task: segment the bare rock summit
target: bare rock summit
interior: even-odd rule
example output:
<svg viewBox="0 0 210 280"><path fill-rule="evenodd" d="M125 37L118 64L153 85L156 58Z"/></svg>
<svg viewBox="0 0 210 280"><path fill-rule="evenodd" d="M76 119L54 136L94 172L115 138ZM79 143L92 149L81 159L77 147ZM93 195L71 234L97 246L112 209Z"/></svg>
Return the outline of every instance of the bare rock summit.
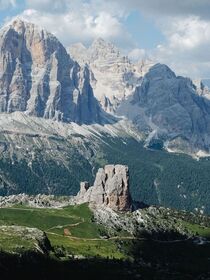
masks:
<svg viewBox="0 0 210 280"><path fill-rule="evenodd" d="M129 191L129 173L128 166L120 165L106 165L104 168L100 168L97 173L94 184L91 188L88 182L81 182L80 186L80 190L76 197L77 203L84 203L86 202L93 203L98 206L106 206L116 211L129 211L131 208L131 199Z"/></svg>
<svg viewBox="0 0 210 280"><path fill-rule="evenodd" d="M33 24L20 19L16 19L10 24L0 29L0 113L10 113L20 111L29 115L67 122L75 122L81 124L99 123L103 122L102 112L98 102L93 95L93 90L90 84L90 73L87 66L80 66L77 62L73 61L62 44L58 40L57 38L43 29Z"/></svg>

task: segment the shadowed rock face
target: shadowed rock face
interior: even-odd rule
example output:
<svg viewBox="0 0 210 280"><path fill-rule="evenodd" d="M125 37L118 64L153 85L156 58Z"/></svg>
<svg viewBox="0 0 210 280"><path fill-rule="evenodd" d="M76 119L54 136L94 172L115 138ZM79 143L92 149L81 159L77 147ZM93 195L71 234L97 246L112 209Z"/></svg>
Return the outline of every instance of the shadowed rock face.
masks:
<svg viewBox="0 0 210 280"><path fill-rule="evenodd" d="M69 122L72 121L79 123L86 123L101 122L101 111L97 100L94 98L92 89L89 82L90 78L90 74L87 66L80 67L77 63L72 60L60 42L51 34L33 24L18 19L0 30L0 112L6 112L23 111L30 115Z"/></svg>
<svg viewBox="0 0 210 280"><path fill-rule="evenodd" d="M168 67L165 65L157 64L152 67L144 77L141 86L137 87L131 99L121 104L118 110L118 114L125 115L130 119L131 119L138 129L146 134L147 138L145 144L150 147L154 140L162 140L165 148L176 151L183 151L191 154L200 150L209 152L210 148L210 101L204 96L199 95L195 87L190 79L178 76Z"/></svg>
<svg viewBox="0 0 210 280"><path fill-rule="evenodd" d="M116 211L129 211L131 208L131 200L129 190L129 174L128 167L123 165L106 165L105 167L98 170L94 184L91 188L87 182L82 182L81 185L80 191L77 196L76 199L79 203L83 203L87 202L94 203L100 206L104 205Z"/></svg>

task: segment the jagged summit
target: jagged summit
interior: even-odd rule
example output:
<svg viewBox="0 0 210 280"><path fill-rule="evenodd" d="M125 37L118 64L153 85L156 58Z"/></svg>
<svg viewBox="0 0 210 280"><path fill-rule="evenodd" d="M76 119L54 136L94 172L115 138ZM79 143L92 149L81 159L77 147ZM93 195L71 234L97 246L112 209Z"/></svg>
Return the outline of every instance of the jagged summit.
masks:
<svg viewBox="0 0 210 280"><path fill-rule="evenodd" d="M28 26L32 26L34 28L39 29L41 29L39 30L44 29L39 26L20 17L17 17L15 18L8 23L7 26L12 26L13 28L18 30L19 28L23 28Z"/></svg>
<svg viewBox="0 0 210 280"><path fill-rule="evenodd" d="M94 39L91 45L90 44L90 48L103 48L108 46L111 47L115 48L115 46L109 42L100 37L99 37L95 39Z"/></svg>
<svg viewBox="0 0 210 280"><path fill-rule="evenodd" d="M157 77L164 79L166 79L175 78L176 76L175 74L167 65L163 64L157 63L149 69L148 73L146 73L145 78L149 78L153 79L153 78L157 79Z"/></svg>
<svg viewBox="0 0 210 280"><path fill-rule="evenodd" d="M115 59L120 57L120 52L118 48L111 43L106 41L105 40L101 38L96 38L98 39L95 39L89 49L89 54L90 58L89 58L92 62L92 60L103 59L111 59L115 58Z"/></svg>
<svg viewBox="0 0 210 280"><path fill-rule="evenodd" d="M69 52L71 56L82 64L88 64L89 68L92 72L91 79L91 84L94 90L94 94L99 101L101 105L104 110L110 113L115 113L117 108L122 101L134 92L135 87L141 83L142 76L147 72L151 65L151 63L144 62L135 64L131 63L127 56L121 55L120 51L117 47L101 38L96 38L90 47L86 49L78 45L74 45L69 48Z"/></svg>
<svg viewBox="0 0 210 280"><path fill-rule="evenodd" d="M58 40L53 34L49 32L45 29L40 26L33 23L27 20L20 17L16 17L7 23L3 26L2 30L5 29L7 30L12 29L16 31L16 32L20 34L23 33L28 30L33 30L33 32L35 32L40 33L43 37L48 36L52 38L53 38L58 41Z"/></svg>
<svg viewBox="0 0 210 280"><path fill-rule="evenodd" d="M11 26L13 27L15 31L21 31L25 28L26 22L19 18L17 18L11 22ZM28 22L27 23L28 25Z"/></svg>
<svg viewBox="0 0 210 280"><path fill-rule="evenodd" d="M118 111L118 115L125 115L135 123L139 130L145 133L146 137L145 146L152 147L158 144L169 151L184 152L191 154L196 153L200 154L201 151L205 151L205 153L209 153L210 147L210 125L210 100L198 94L196 87L190 79L178 76L167 66L163 64L157 64L150 68L148 72L144 77L140 86L137 86L132 97L120 105Z"/></svg>
<svg viewBox="0 0 210 280"><path fill-rule="evenodd" d="M69 122L72 121L79 123L99 123L103 122L103 114L97 101L94 97L92 88L90 84L90 71L85 65L81 67L77 63L72 60L64 47L55 36L34 24L28 22L18 18L0 30L0 78L0 112L9 112L22 111L30 115Z"/></svg>
<svg viewBox="0 0 210 280"><path fill-rule="evenodd" d="M91 45L91 46L95 46L93 45L98 46L105 46L109 44L112 44L108 42L103 39L104 38L99 37L95 39L94 39Z"/></svg>

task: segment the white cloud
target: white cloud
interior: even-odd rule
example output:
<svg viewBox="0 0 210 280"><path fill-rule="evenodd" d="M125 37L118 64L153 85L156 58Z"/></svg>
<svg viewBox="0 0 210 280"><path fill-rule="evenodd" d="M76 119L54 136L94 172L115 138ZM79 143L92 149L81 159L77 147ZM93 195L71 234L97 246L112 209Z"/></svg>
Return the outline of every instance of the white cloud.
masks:
<svg viewBox="0 0 210 280"><path fill-rule="evenodd" d="M12 7L14 8L16 5L16 0L0 0L0 10L4 10L9 8Z"/></svg>
<svg viewBox="0 0 210 280"><path fill-rule="evenodd" d="M196 77L210 77L210 5L210 0L153 0L111 0L115 3L118 3L119 9L123 6L128 12L134 10L139 10L141 14L143 14L152 19L165 36L165 42L160 42L159 46L152 52L154 60L167 64L173 68L178 74Z"/></svg>
<svg viewBox="0 0 210 280"><path fill-rule="evenodd" d="M25 0L27 9L34 9L40 11L44 11L50 13L54 12L56 13L63 12L63 13L71 11L80 10L81 8L85 8L87 10L91 11L91 14L94 15L98 13L100 11L106 12L113 16L122 17L126 15L127 14L126 10L127 10L125 6L119 5L119 3L108 0L107 1L103 0L49 0Z"/></svg>
<svg viewBox="0 0 210 280"><path fill-rule="evenodd" d="M81 42L89 44L94 38L101 37L105 39L113 41L114 43L118 43L131 44L129 36L118 18L108 13L109 12L99 11L98 13L94 14L84 6L82 6L77 10L71 10L65 13L54 13L50 14L47 12L42 12L34 9L30 9L26 10L22 13L21 17L27 20L37 24L43 27L54 34L67 46L73 43L82 41Z"/></svg>
<svg viewBox="0 0 210 280"><path fill-rule="evenodd" d="M210 69L210 22L208 21L199 19L199 17L192 16L184 19L179 17L175 18L170 18L162 20L161 28L167 39L166 43L158 46L154 52L154 56L161 62L163 62L173 67L179 74L196 77L209 75Z"/></svg>
<svg viewBox="0 0 210 280"><path fill-rule="evenodd" d="M110 2L105 3L103 0L92 0L87 2L83 0L74 0L70 1L66 0L57 0L53 1L49 0L26 0L28 9L27 9L19 16L25 19L41 26L56 35L60 39L63 44L67 46L73 43L80 42L86 44L90 44L92 40L98 37L101 37L114 43L122 47L133 47L134 45L131 37L126 30L125 26L123 25L122 20L125 16L125 13L123 9L119 9L118 4L114 4Z"/></svg>
<svg viewBox="0 0 210 280"><path fill-rule="evenodd" d="M52 0L25 0L27 9L23 12L22 17L43 27L56 35L64 45L68 46L72 43L81 42L87 45L91 43L94 38L101 37L112 42L126 51L130 49L129 57L136 60L146 56L153 56L154 60L167 64L173 68L178 74L190 76L209 76L210 70L210 0L128 0ZM124 19L130 14L132 10L138 10L145 15L149 16L159 29L165 35L165 42L160 42L158 46L153 50L142 50L134 41L131 35L126 31L126 27ZM1 7L15 6L15 0L6 1L0 0ZM141 35L137 33L136 37ZM153 36L153 34L148 35Z"/></svg>
<svg viewBox="0 0 210 280"><path fill-rule="evenodd" d="M138 9L142 12L146 12L149 16L150 15L175 16L186 16L193 15L201 17L201 18L210 19L210 1L208 0L175 0L177 1L171 0L128 0L113 0L111 1L119 4L119 6L124 6L128 9L132 10L133 9Z"/></svg>
<svg viewBox="0 0 210 280"><path fill-rule="evenodd" d="M27 8L32 9L44 11L49 13L50 12L60 13L61 11L63 14L68 7L68 2L70 1L62 0L26 0L26 4Z"/></svg>
<svg viewBox="0 0 210 280"><path fill-rule="evenodd" d="M175 48L181 50L191 50L201 46L202 44L207 42L210 43L210 22L202 20L197 17L189 17L184 19L176 18L170 19L167 24L165 20L163 24L162 25L162 29L165 34L168 38L169 42L171 48Z"/></svg>

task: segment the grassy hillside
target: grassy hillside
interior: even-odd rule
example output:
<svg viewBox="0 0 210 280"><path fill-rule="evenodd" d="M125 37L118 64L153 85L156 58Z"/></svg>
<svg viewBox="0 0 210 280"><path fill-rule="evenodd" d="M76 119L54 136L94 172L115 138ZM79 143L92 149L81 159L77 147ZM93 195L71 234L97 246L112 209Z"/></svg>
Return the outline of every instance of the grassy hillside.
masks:
<svg viewBox="0 0 210 280"><path fill-rule="evenodd" d="M205 277L197 279L207 279L209 270L210 244L197 245L190 240L175 240L163 241L153 240L151 236L147 238L138 236L131 236L125 232L114 231L111 237L104 239L107 233L107 229L103 226L99 225L94 222L92 213L86 204L78 206L70 206L62 209L30 208L23 205L16 205L11 208L0 208L0 272L7 279L8 274L14 273L15 277L24 275L26 278L30 276L33 279L49 279L49 275L58 277L82 277L88 279L97 279L99 273L102 273L100 279L115 279L120 276L120 279L170 279L196 279L192 277ZM179 212L170 210L170 216L180 220L186 227L190 231L210 238L210 218L197 216L183 212ZM36 240L26 236L26 229L20 236L18 232L11 231L11 225L14 229L17 226L37 228L45 231L51 245L48 250L46 255L38 254ZM13 270L8 269L12 263ZM157 222L159 217L156 217ZM77 258L80 260L73 260Z"/></svg>
<svg viewBox="0 0 210 280"><path fill-rule="evenodd" d="M59 253L63 250L69 255L97 256L118 258L120 259L125 257L122 252L119 251L114 241L110 240L111 241L103 240L100 235L107 231L102 226L92 222L92 214L87 205L85 204L78 206L71 206L61 209L46 209L31 208L19 205L9 208L0 208L0 226L5 225L9 226L14 225L37 228L45 232L55 250L55 253ZM5 244L6 237L1 235L0 239L0 247L5 249L5 245L12 238L8 232L8 239ZM15 246L7 248L15 250L15 248L19 242L14 235L14 242L11 243ZM29 247L24 244L24 240L23 245L24 249Z"/></svg>

